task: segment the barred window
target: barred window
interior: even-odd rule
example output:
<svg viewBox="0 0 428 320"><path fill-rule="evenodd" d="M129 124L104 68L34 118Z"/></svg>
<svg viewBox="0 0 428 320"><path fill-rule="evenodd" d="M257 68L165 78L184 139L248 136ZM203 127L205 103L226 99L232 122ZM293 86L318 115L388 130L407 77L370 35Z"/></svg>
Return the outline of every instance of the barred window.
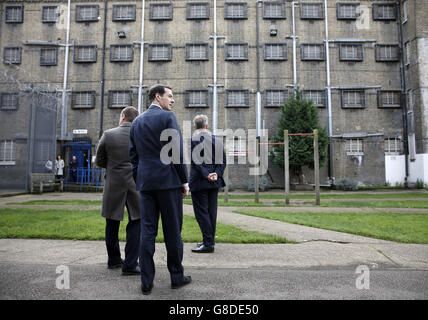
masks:
<svg viewBox="0 0 428 320"><path fill-rule="evenodd" d="M325 60L325 55L324 44L302 44L300 45L301 53L301 60L312 61L310 60L320 61Z"/></svg>
<svg viewBox="0 0 428 320"><path fill-rule="evenodd" d="M407 22L408 18L407 1L408 0L404 0L403 3L403 14L402 23L405 24L403 23Z"/></svg>
<svg viewBox="0 0 428 320"><path fill-rule="evenodd" d="M23 21L23 16L24 6L22 5L18 5L20 6L6 6L5 9L5 22L8 23L22 23Z"/></svg>
<svg viewBox="0 0 428 320"><path fill-rule="evenodd" d="M132 62L134 57L134 54L133 45L111 45L110 48L110 62Z"/></svg>
<svg viewBox="0 0 428 320"><path fill-rule="evenodd" d="M262 15L264 19L286 19L286 7L284 1L272 1L266 2L268 1L263 1L263 6Z"/></svg>
<svg viewBox="0 0 428 320"><path fill-rule="evenodd" d="M6 64L21 64L21 48L19 47L5 47L4 50L3 59L3 63Z"/></svg>
<svg viewBox="0 0 428 320"><path fill-rule="evenodd" d="M209 95L208 94L208 90L187 90L185 94L186 103L186 107L208 107L208 99Z"/></svg>
<svg viewBox="0 0 428 320"><path fill-rule="evenodd" d="M17 110L18 108L18 93L1 93L0 96L0 110Z"/></svg>
<svg viewBox="0 0 428 320"><path fill-rule="evenodd" d="M387 154L398 154L402 153L403 148L403 144L400 138L388 138L384 140L384 152Z"/></svg>
<svg viewBox="0 0 428 320"><path fill-rule="evenodd" d="M364 108L365 106L365 92L362 88L361 90L342 90L342 108Z"/></svg>
<svg viewBox="0 0 428 320"><path fill-rule="evenodd" d="M228 43L230 44L225 44L225 60L248 60L248 44L246 43L240 43L232 44Z"/></svg>
<svg viewBox="0 0 428 320"><path fill-rule="evenodd" d="M95 91L75 91L77 92L72 92L72 108L77 109L83 109L94 108L95 106Z"/></svg>
<svg viewBox="0 0 428 320"><path fill-rule="evenodd" d="M394 3L375 3L372 5L373 11L373 19L376 20L396 20L396 7Z"/></svg>
<svg viewBox="0 0 428 320"><path fill-rule="evenodd" d="M95 45L80 45L78 46L74 46L74 50L73 61L77 63L87 63L96 62L97 60L97 46Z"/></svg>
<svg viewBox="0 0 428 320"><path fill-rule="evenodd" d="M52 156L54 153L53 147L51 141L41 140L36 140L35 145L36 145L35 150L36 148L35 158L37 165L41 166L47 169L45 166L48 160L52 161Z"/></svg>
<svg viewBox="0 0 428 320"><path fill-rule="evenodd" d="M339 59L342 61L363 61L363 44L353 44L343 43L339 45Z"/></svg>
<svg viewBox="0 0 428 320"><path fill-rule="evenodd" d="M151 44L149 45L148 56L149 54L148 60L151 61L170 61L172 58L172 45L170 44L165 44L160 43L156 44Z"/></svg>
<svg viewBox="0 0 428 320"><path fill-rule="evenodd" d="M42 22L47 23L52 23L56 22L60 14L58 6L43 6L42 9Z"/></svg>
<svg viewBox="0 0 428 320"><path fill-rule="evenodd" d="M58 49L56 48L41 48L40 51L40 65L43 66L56 66L57 64Z"/></svg>
<svg viewBox="0 0 428 320"><path fill-rule="evenodd" d="M15 165L16 157L16 149L15 142L12 140L2 140L0 144L0 165Z"/></svg>
<svg viewBox="0 0 428 320"><path fill-rule="evenodd" d="M151 3L149 7L149 19L152 20L172 20L173 18L173 8L172 3Z"/></svg>
<svg viewBox="0 0 428 320"><path fill-rule="evenodd" d="M287 55L287 44L285 43L268 43L264 44L264 60L287 60L288 56Z"/></svg>
<svg viewBox="0 0 428 320"><path fill-rule="evenodd" d="M246 157L247 155L246 149L247 145L247 141L246 136L236 136L232 139L227 139L226 143L227 143L228 156L239 157Z"/></svg>
<svg viewBox="0 0 428 320"><path fill-rule="evenodd" d="M302 93L303 99L308 100L312 100L314 106L319 107L325 107L326 105L326 95L325 90L303 90Z"/></svg>
<svg viewBox="0 0 428 320"><path fill-rule="evenodd" d="M249 90L226 90L226 107L249 107Z"/></svg>
<svg viewBox="0 0 428 320"><path fill-rule="evenodd" d="M357 18L358 14L357 8L359 7L359 3L337 3L336 5L337 15L337 19L354 20L358 19Z"/></svg>
<svg viewBox="0 0 428 320"><path fill-rule="evenodd" d="M130 4L122 4L120 5L113 5L113 16L112 20L115 21L135 21L136 19L136 5Z"/></svg>
<svg viewBox="0 0 428 320"><path fill-rule="evenodd" d="M93 22L98 21L99 13L99 5L76 5L76 9L75 18L76 22Z"/></svg>
<svg viewBox="0 0 428 320"><path fill-rule="evenodd" d="M113 91L109 91L109 107L112 108L124 108L130 106L132 106L132 91L128 90L111 90Z"/></svg>
<svg viewBox="0 0 428 320"><path fill-rule="evenodd" d="M358 139L347 139L346 142L346 154L349 155L364 155L363 148L363 139L356 138Z"/></svg>
<svg viewBox="0 0 428 320"><path fill-rule="evenodd" d="M399 46L397 45L385 45L377 44L376 47L376 61L382 62L399 61Z"/></svg>
<svg viewBox="0 0 428 320"><path fill-rule="evenodd" d="M210 17L210 6L209 2L194 2L190 3L186 3L186 19L209 19Z"/></svg>
<svg viewBox="0 0 428 320"><path fill-rule="evenodd" d="M247 19L248 17L248 8L247 3L239 2L225 2L224 7L225 12L224 15L225 15L225 19Z"/></svg>
<svg viewBox="0 0 428 320"><path fill-rule="evenodd" d="M303 19L324 19L324 10L323 3L319 2L300 2L299 7L300 5L300 18Z"/></svg>
<svg viewBox="0 0 428 320"><path fill-rule="evenodd" d="M264 106L267 107L280 107L284 105L286 101L286 91L284 90L267 90L265 91L264 102Z"/></svg>
<svg viewBox="0 0 428 320"><path fill-rule="evenodd" d="M389 91L381 90L383 91L378 91L378 107L381 108L400 108L401 106L401 91Z"/></svg>
<svg viewBox="0 0 428 320"><path fill-rule="evenodd" d="M186 60L209 60L209 47L208 43L190 43L186 44Z"/></svg>
<svg viewBox="0 0 428 320"><path fill-rule="evenodd" d="M410 42L406 42L405 45L405 49L406 53L405 58L405 66L410 65L411 61L410 58L411 60L411 53L410 46Z"/></svg>

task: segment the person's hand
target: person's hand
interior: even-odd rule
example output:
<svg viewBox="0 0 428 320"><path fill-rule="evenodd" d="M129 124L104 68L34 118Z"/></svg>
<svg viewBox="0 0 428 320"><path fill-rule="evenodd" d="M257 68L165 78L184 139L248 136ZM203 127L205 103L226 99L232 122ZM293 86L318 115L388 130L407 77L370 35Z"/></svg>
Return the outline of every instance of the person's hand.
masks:
<svg viewBox="0 0 428 320"><path fill-rule="evenodd" d="M214 182L217 181L218 177L217 173L213 172L215 173L210 173L207 178L210 182Z"/></svg>
<svg viewBox="0 0 428 320"><path fill-rule="evenodd" d="M183 198L184 198L189 195L189 192L190 190L188 185L186 185L182 187L182 192Z"/></svg>

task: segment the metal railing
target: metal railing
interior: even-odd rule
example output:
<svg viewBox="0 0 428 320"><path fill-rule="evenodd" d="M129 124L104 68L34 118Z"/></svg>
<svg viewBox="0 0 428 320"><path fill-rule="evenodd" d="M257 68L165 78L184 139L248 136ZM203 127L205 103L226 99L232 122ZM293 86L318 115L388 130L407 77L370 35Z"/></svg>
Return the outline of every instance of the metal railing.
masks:
<svg viewBox="0 0 428 320"><path fill-rule="evenodd" d="M97 191L99 186L104 186L105 169L99 169L89 168L91 169L81 167L77 168L75 174L73 174L73 170L68 167L64 185L65 187L70 184L76 185L80 185L80 191L82 191L82 187L85 185L95 186Z"/></svg>

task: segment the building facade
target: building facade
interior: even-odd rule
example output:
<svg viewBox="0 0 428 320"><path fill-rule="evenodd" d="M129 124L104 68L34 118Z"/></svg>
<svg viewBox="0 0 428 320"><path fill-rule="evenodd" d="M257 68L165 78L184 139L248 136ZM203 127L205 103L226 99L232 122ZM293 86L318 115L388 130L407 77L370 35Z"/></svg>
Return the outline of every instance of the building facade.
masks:
<svg viewBox="0 0 428 320"><path fill-rule="evenodd" d="M196 114L208 114L211 129L217 134L230 128L236 135L229 144L229 174L233 187L244 187L250 181L247 138L249 129L263 130L270 136L275 135L281 107L296 87L318 107L321 124L327 128L331 139L328 163L321 170L321 183L327 183L333 178L350 178L362 184L403 184L421 179L428 183L428 127L427 64L428 49L426 19L428 8L426 1L407 0L351 1L330 0L326 1L205 1L61 0L32 0L20 1L6 0L1 3L0 46L3 61L0 65L0 149L0 186L20 185L29 178L16 178L25 166L29 172L29 160L41 164L55 153L48 143L37 145L31 158L26 155L31 145L29 123L37 122L31 114L35 97L41 95L57 101L56 118L56 152L68 161L73 141L83 140L93 146L82 155L88 166L95 147L104 130L117 126L119 114L123 107L131 105L143 112L148 104L147 88L158 82L173 87L175 102L174 111L185 135L191 135L191 121ZM275 187L284 187L283 171L269 161L267 175ZM308 182L313 183L313 172L308 169L305 174Z"/></svg>

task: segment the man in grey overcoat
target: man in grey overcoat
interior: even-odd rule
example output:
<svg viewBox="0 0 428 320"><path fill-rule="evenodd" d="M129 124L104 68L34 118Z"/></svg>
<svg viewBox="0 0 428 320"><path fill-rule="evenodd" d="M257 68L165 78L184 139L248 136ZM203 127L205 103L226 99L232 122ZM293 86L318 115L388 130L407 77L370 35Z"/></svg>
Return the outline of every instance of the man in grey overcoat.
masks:
<svg viewBox="0 0 428 320"><path fill-rule="evenodd" d="M136 185L133 177L131 165L129 157L129 140L131 124L134 119L138 116L138 111L133 107L127 107L122 110L118 127L107 130L103 133L98 145L96 155L96 165L106 169L106 173L102 205L102 210L101 215L106 218L105 238L108 256L108 268L111 269L122 267L122 275L136 275L140 274L140 268L138 264L140 233L140 198L139 194L136 190ZM122 261L119 244L119 229L120 223L123 219L125 206L127 208L128 214L128 223L126 229L125 259Z"/></svg>

